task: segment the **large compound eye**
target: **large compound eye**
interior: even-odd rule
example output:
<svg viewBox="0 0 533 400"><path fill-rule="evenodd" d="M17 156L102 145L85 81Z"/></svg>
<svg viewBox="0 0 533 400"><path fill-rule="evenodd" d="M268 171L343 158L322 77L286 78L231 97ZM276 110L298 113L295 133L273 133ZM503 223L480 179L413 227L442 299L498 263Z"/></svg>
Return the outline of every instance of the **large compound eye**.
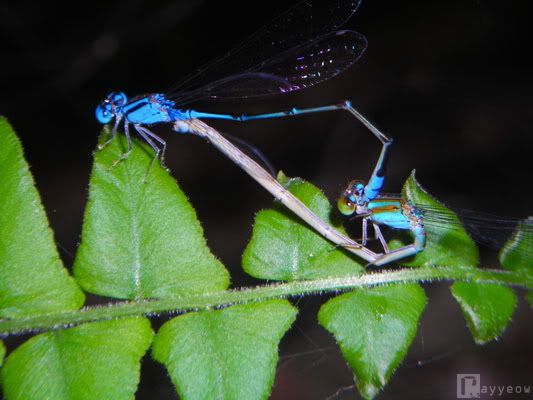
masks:
<svg viewBox="0 0 533 400"><path fill-rule="evenodd" d="M105 124L109 123L112 119L113 115L109 108L109 105L98 105L95 111L95 114L97 119L100 123Z"/></svg>
<svg viewBox="0 0 533 400"><path fill-rule="evenodd" d="M364 182L360 180L353 180L348 184L347 191L358 194L364 191L365 187L365 182Z"/></svg>
<svg viewBox="0 0 533 400"><path fill-rule="evenodd" d="M107 98L112 102L113 106L117 107L121 107L125 104L127 103L127 96L122 92L112 92L108 94Z"/></svg>
<svg viewBox="0 0 533 400"><path fill-rule="evenodd" d="M338 209L342 214L347 216L351 215L355 212L356 206L355 202L350 201L344 194L339 197L339 198L337 203Z"/></svg>

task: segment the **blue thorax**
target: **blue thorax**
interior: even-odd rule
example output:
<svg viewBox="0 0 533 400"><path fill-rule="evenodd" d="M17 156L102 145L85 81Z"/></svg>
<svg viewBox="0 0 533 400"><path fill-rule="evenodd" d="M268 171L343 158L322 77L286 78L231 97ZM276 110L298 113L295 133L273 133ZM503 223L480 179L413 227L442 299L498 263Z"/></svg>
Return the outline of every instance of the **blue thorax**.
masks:
<svg viewBox="0 0 533 400"><path fill-rule="evenodd" d="M96 108L96 117L99 122L103 124L109 123L114 118L120 119L124 118L127 123L148 125L157 123L170 122L187 119L191 118L190 111L176 109L173 101L169 100L162 94L152 94L136 98L128 102L125 94L121 92L111 92L107 96Z"/></svg>

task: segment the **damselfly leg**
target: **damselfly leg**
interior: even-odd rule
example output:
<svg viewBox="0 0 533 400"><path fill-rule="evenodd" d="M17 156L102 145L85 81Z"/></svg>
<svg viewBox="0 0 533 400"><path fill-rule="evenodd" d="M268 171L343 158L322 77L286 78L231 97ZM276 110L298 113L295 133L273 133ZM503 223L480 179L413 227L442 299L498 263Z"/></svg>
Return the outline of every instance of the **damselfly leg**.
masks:
<svg viewBox="0 0 533 400"><path fill-rule="evenodd" d="M125 122L124 127L124 133L126 138L127 148L125 152L116 160L112 163L111 168L115 167L117 165L122 161L128 158L131 153L133 147L132 145L132 141L129 129L129 124ZM113 136L113 132L112 130L112 134ZM106 141L106 143L104 145L108 143ZM112 137L111 139L108 140L112 140Z"/></svg>
<svg viewBox="0 0 533 400"><path fill-rule="evenodd" d="M141 136L150 146L154 151L155 155L152 159L144 180L146 182L147 178L151 172L154 162L159 159L164 168L164 159L166 148L166 142L154 133L144 127L140 125L134 125L135 129ZM160 147L153 141L155 140L162 147Z"/></svg>
<svg viewBox="0 0 533 400"><path fill-rule="evenodd" d="M117 117L113 126L110 133L109 134L109 138L103 143L98 145L98 149L101 150L111 143L115 137L117 133L118 127L121 121L121 118Z"/></svg>

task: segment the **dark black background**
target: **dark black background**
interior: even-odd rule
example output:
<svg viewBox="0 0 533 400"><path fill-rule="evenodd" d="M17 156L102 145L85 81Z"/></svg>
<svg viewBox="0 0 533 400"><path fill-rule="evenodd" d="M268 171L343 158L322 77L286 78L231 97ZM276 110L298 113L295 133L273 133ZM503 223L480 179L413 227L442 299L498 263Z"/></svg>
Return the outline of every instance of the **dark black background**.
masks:
<svg viewBox="0 0 533 400"><path fill-rule="evenodd" d="M385 190L396 193L412 169L416 168L419 181L433 194L450 205L518 218L531 214L531 135L533 104L531 70L532 7L528 1L391 1L367 0L346 27L366 34L370 48L356 67L322 85L297 94L256 101L211 106L210 110L240 114L333 103L347 98L396 141ZM54 5L47 2L1 2L0 7L0 113L8 117L21 139L57 238L64 249L62 256L69 267L79 238L93 151L100 128L94 118L94 106L109 90L120 89L131 95L164 90L192 69L227 50L289 6L283 1L256 2L200 0L176 1L98 1ZM482 384L533 384L531 311L522 300L507 332L500 341L480 348L473 344L457 305L451 300L446 283L426 286L430 301L407 361L399 368L381 398L455 398L455 373L482 373ZM255 122L244 125L224 123L212 124L260 147L277 168L292 176L301 176L321 187L332 200L350 178L367 178L380 149L377 141L356 122L339 112L283 120ZM164 134L168 142L167 164L196 208L212 250L231 269L235 286L250 282L240 271L240 255L250 236L254 213L272 203L270 195L210 146L197 138ZM352 378L329 335L315 323L317 308L324 298L300 300L301 316L283 342L273 399L323 399L339 391L337 398L353 398ZM172 398L173 390L162 367L146 359L138 398Z"/></svg>

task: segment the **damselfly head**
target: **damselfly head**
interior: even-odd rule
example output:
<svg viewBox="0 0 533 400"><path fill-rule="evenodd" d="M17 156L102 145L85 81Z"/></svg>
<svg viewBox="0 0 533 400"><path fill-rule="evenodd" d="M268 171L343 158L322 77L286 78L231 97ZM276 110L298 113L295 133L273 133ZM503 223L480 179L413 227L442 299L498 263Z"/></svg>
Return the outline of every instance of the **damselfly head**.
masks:
<svg viewBox="0 0 533 400"><path fill-rule="evenodd" d="M97 107L95 112L97 120L102 124L106 124L110 122L117 114L120 110L127 102L127 96L122 92L110 92L106 97Z"/></svg>
<svg viewBox="0 0 533 400"><path fill-rule="evenodd" d="M364 182L355 180L350 182L339 198L337 204L339 210L342 214L347 216L351 215L363 206L365 206L367 201L365 194L365 186Z"/></svg>

